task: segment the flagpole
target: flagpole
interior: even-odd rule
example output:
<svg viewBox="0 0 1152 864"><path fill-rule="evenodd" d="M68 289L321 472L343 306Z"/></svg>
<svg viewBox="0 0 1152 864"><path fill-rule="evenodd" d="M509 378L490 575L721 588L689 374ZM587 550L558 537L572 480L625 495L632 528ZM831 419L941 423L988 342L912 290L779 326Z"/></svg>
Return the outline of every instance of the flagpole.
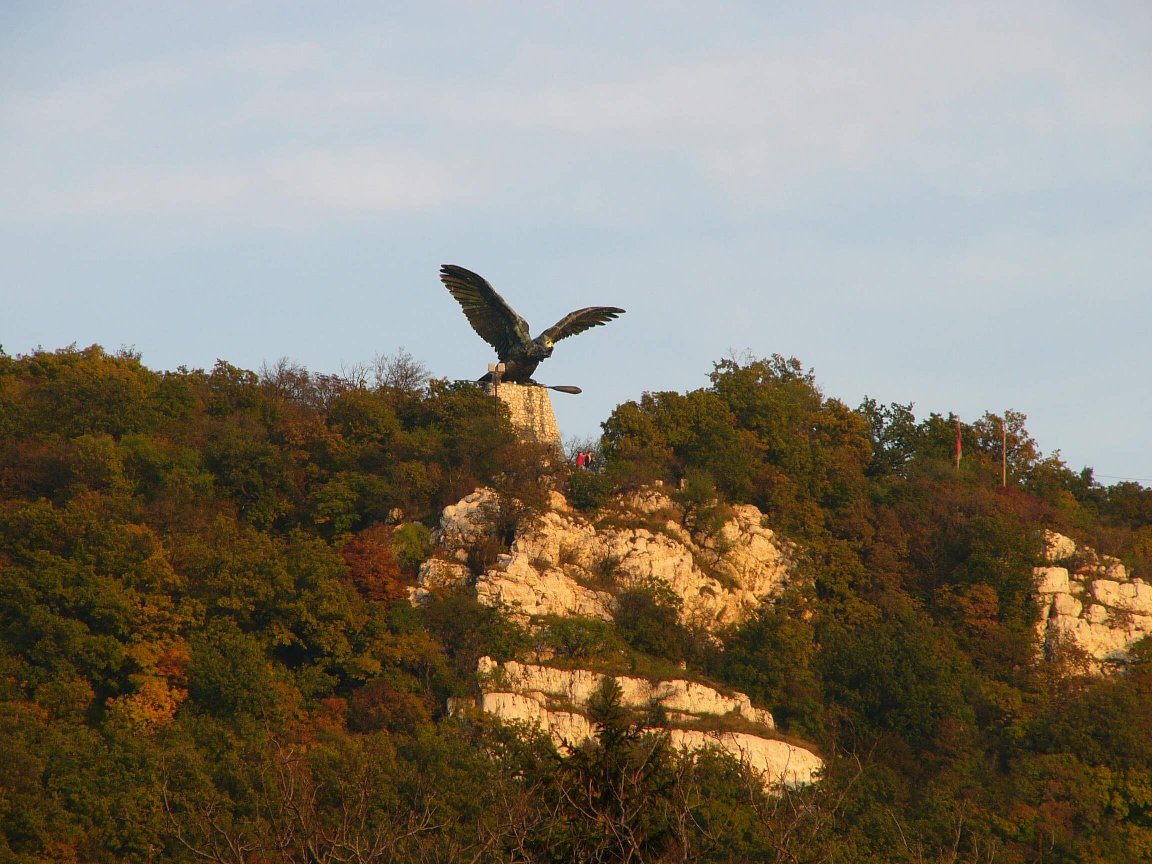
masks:
<svg viewBox="0 0 1152 864"><path fill-rule="evenodd" d="M1006 456L1006 428L1005 419L1001 418L1002 444L1002 488L1006 488L1006 467L1007 463Z"/></svg>

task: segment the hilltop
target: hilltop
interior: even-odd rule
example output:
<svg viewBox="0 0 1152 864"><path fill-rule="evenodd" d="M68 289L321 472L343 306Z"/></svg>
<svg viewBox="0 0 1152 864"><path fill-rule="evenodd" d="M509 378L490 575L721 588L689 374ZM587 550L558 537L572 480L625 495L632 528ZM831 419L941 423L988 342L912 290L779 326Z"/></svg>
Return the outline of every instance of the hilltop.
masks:
<svg viewBox="0 0 1152 864"><path fill-rule="evenodd" d="M255 373L221 361L211 370L150 371L136 354L91 347L0 357L0 751L0 855L11 861L815 861L1128 862L1152 856L1152 640L1152 491L1132 482L1104 486L1041 451L1020 413L987 414L972 424L869 400L854 408L826 395L799 361L778 357L717 362L705 389L641 394L605 418L590 472L543 444L520 441L504 406L476 386L436 380L403 353L336 377L282 363Z"/></svg>

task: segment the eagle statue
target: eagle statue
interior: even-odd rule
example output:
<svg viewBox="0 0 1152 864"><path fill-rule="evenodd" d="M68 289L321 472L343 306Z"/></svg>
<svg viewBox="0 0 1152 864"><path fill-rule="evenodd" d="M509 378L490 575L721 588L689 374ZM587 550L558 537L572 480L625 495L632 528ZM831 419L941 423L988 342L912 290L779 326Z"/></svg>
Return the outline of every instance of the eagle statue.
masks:
<svg viewBox="0 0 1152 864"><path fill-rule="evenodd" d="M588 307L571 312L533 339L530 334L529 326L481 276L462 267L446 264L440 268L440 278L450 293L460 304L470 324L477 334L496 349L499 359L505 366L499 380L539 386L531 377L539 364L552 355L555 342L612 320L626 311L616 307ZM479 380L492 380L491 372ZM565 388L578 393L578 388Z"/></svg>

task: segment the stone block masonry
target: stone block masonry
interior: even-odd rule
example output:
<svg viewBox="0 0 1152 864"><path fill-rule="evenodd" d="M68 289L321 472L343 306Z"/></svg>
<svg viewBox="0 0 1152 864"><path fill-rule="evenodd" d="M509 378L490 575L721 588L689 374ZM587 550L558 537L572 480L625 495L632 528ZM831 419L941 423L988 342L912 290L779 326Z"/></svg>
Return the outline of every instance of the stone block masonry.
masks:
<svg viewBox="0 0 1152 864"><path fill-rule="evenodd" d="M548 390L544 387L506 383L502 383L493 388L496 396L508 407L512 424L522 437L529 441L553 446L558 449L562 447L560 436Z"/></svg>

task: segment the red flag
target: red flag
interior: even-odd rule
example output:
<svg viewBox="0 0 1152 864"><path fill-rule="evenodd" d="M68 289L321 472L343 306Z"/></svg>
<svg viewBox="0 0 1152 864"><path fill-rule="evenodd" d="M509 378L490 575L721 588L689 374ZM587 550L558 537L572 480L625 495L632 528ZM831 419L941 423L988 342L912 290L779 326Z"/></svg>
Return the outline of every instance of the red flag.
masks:
<svg viewBox="0 0 1152 864"><path fill-rule="evenodd" d="M958 416L956 419L956 442L955 459L957 468L959 468L962 454L961 424Z"/></svg>

